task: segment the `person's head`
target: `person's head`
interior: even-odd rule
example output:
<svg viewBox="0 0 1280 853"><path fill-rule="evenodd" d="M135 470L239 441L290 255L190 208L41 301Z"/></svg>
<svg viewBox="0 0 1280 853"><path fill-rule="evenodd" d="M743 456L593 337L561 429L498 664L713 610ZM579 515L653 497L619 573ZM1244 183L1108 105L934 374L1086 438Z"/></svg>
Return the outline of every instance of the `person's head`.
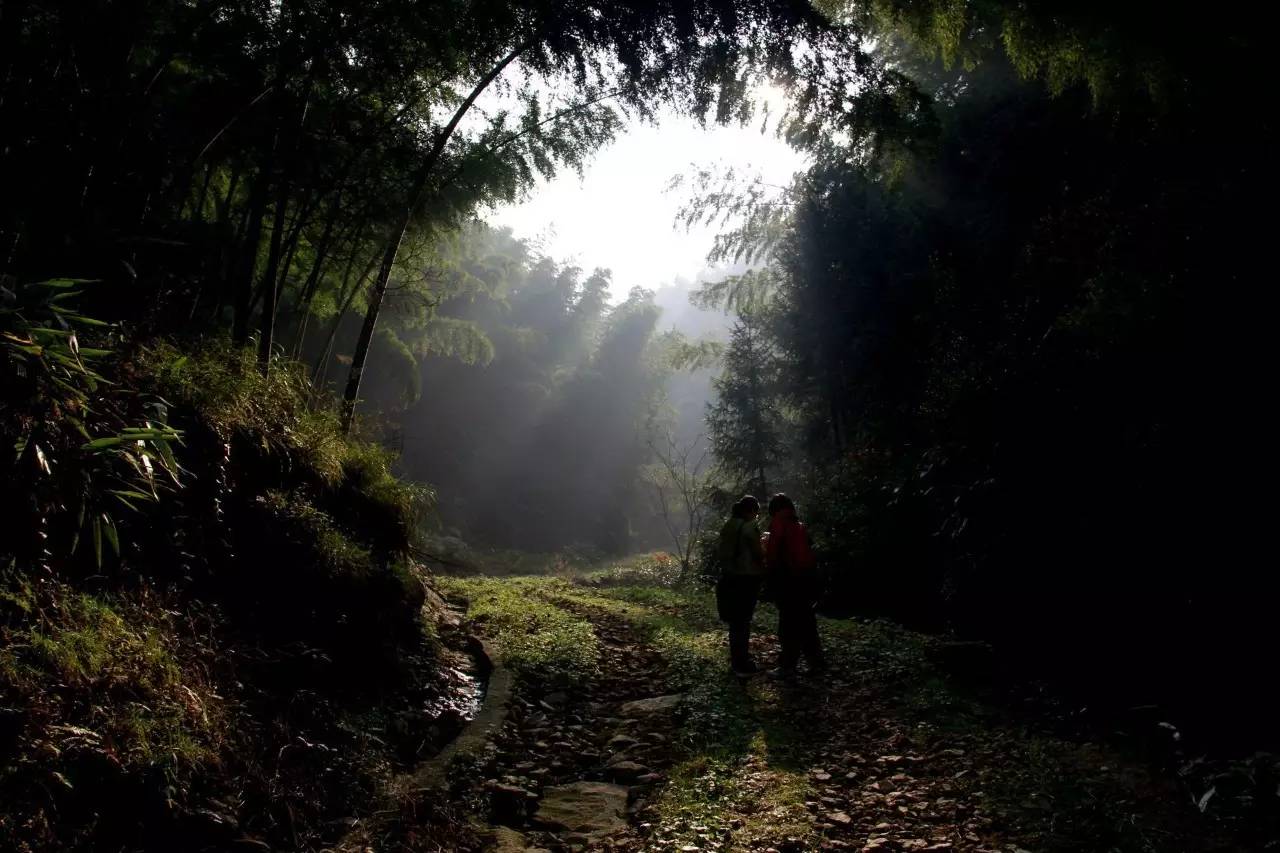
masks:
<svg viewBox="0 0 1280 853"><path fill-rule="evenodd" d="M760 505L758 499L751 495L745 495L732 506L732 513L733 517L749 520L754 519L759 513Z"/></svg>
<svg viewBox="0 0 1280 853"><path fill-rule="evenodd" d="M794 503L788 496L783 493L777 493L769 500L768 509L770 516L774 515L783 510L789 510L795 514L796 508Z"/></svg>

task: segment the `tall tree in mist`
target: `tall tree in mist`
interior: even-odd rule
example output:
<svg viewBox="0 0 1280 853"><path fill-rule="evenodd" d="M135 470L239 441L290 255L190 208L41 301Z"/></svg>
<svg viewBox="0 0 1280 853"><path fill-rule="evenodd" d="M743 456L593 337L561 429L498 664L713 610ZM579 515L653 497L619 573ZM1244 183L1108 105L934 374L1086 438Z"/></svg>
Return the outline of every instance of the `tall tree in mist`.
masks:
<svg viewBox="0 0 1280 853"><path fill-rule="evenodd" d="M491 279L491 286L460 288L437 308L437 320L473 324L493 345L492 362L468 364L435 349L418 353L424 384L435 390L400 416L405 436L404 464L411 473L436 484L441 493L441 515L476 541L545 551L577 544L619 553L635 544L637 517L652 513L640 474L651 456L642 431L663 406L663 384L671 368L663 337L654 334L659 313L648 291L635 290L621 304L609 305L610 274L600 269L589 273L535 255L508 234L477 223L464 230L453 261L463 277ZM373 402L391 402L380 393Z"/></svg>
<svg viewBox="0 0 1280 853"><path fill-rule="evenodd" d="M726 474L738 480L747 489L759 495L768 495L768 471L780 461L784 451L784 427L780 407L780 363L760 312L743 312L734 324L723 358L723 372L713 383L717 399L708 405L706 421L709 441L719 464Z"/></svg>

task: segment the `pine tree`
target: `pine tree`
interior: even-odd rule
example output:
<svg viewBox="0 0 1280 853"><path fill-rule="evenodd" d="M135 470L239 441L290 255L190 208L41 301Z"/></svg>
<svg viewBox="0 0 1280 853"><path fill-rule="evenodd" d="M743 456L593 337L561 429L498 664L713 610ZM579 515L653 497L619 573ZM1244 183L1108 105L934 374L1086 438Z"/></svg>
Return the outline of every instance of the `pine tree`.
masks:
<svg viewBox="0 0 1280 853"><path fill-rule="evenodd" d="M779 404L779 367L777 356L761 312L748 312L740 315L731 332L730 341L724 356L724 372L713 382L717 401L708 405L707 426L713 452L724 472L744 483L746 488L760 495L768 494L768 469L776 465L784 451L783 433L784 423Z"/></svg>

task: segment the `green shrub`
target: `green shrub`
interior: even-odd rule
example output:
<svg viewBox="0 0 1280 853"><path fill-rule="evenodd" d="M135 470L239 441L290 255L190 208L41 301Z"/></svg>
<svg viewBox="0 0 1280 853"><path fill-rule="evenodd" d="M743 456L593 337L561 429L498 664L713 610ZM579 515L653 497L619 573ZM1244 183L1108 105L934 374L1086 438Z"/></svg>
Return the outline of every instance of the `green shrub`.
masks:
<svg viewBox="0 0 1280 853"><path fill-rule="evenodd" d="M194 409L225 438L238 431L256 434L265 442L279 442L285 447L298 448L313 443L317 470L329 469L337 474L338 461L325 465L326 450L322 423L300 423L308 410L309 384L301 365L277 361L266 377L258 370L254 353L250 348L236 346L226 339L212 339L201 342L195 350L185 351L166 341L155 340L140 348L134 356L134 365L143 381L150 380L170 401Z"/></svg>
<svg viewBox="0 0 1280 853"><path fill-rule="evenodd" d="M659 551L635 556L588 575L588 579L598 584L608 586L649 586L672 587L682 583L682 574L679 560L668 553Z"/></svg>

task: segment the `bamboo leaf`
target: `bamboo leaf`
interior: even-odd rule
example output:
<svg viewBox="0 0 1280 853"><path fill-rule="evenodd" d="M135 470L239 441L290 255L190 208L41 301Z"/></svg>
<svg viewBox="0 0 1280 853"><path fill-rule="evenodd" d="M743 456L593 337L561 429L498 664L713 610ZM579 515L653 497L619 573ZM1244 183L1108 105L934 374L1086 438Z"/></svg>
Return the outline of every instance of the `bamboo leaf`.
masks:
<svg viewBox="0 0 1280 853"><path fill-rule="evenodd" d="M97 283L99 279L61 278L56 278L32 283L32 287L42 287L50 289L66 289L80 285Z"/></svg>
<svg viewBox="0 0 1280 853"><path fill-rule="evenodd" d="M81 449L85 451L95 452L123 444L129 439L121 436L109 436L93 440L83 445Z"/></svg>
<svg viewBox="0 0 1280 853"><path fill-rule="evenodd" d="M38 467L47 475L51 475L51 466L43 450L39 444L34 444L33 447Z"/></svg>
<svg viewBox="0 0 1280 853"><path fill-rule="evenodd" d="M103 530L108 542L116 556L120 556L120 547L118 533L116 526L112 518L105 512L102 514L103 522Z"/></svg>

